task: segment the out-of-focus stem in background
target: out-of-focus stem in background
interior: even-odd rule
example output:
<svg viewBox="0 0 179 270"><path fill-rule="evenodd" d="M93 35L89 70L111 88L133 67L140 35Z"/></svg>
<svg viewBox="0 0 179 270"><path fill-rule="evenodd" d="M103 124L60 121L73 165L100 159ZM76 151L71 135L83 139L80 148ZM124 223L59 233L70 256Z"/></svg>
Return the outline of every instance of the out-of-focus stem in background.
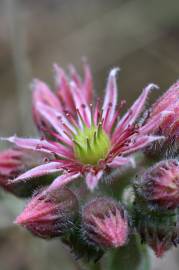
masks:
<svg viewBox="0 0 179 270"><path fill-rule="evenodd" d="M17 86L14 86L17 92L17 101L16 106L18 106L18 120L21 134L26 134L31 133L32 128L30 124L31 123L30 118L30 111L29 92L30 92L28 87L31 77L31 66L27 54L27 43L26 28L25 30L26 24L25 17L23 16L22 7L19 0L6 0L6 11L9 29L9 36L11 44L12 55L14 66L16 78Z"/></svg>

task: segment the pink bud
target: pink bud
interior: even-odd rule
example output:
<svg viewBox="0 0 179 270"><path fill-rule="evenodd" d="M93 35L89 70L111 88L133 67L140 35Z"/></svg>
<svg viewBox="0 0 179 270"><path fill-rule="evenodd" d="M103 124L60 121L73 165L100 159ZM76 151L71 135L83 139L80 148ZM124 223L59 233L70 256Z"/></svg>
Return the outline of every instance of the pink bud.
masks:
<svg viewBox="0 0 179 270"><path fill-rule="evenodd" d="M50 160L53 156L49 154L44 155L41 153L35 152L31 150L23 150L19 148L10 148L1 152L0 153L0 187L1 187L6 191L10 192L17 196L21 197L25 197L32 193L32 189L40 185L44 185L48 179L43 178L40 183L39 183L35 181L24 181L21 183L13 180L20 175L25 171L43 163L45 158Z"/></svg>
<svg viewBox="0 0 179 270"><path fill-rule="evenodd" d="M164 117L163 115L162 120L159 126L155 131L154 129L154 134L157 135L163 136L166 138L160 142L156 142L149 146L146 152L152 156L154 156L165 155L169 153L173 153L177 152L179 145L179 81L178 81L169 88L153 105L150 111L147 122L149 123L153 121L156 117L158 115L164 112L168 112Z"/></svg>
<svg viewBox="0 0 179 270"><path fill-rule="evenodd" d="M151 205L155 205L166 208L176 208L179 204L179 163L177 160L173 159L168 159L170 160L165 160L158 163L152 167L147 170L142 177L138 180L136 184L137 189L136 187L137 194L145 200Z"/></svg>
<svg viewBox="0 0 179 270"><path fill-rule="evenodd" d="M156 256L158 257L162 257L165 253L167 251L172 247L172 242L167 240L169 239L168 238L164 236L159 239L157 236L152 239L150 239L149 243L148 243L152 249L155 253Z"/></svg>
<svg viewBox="0 0 179 270"><path fill-rule="evenodd" d="M0 153L0 186L4 188L6 191L10 191L12 190L12 186L10 185L8 180L15 177L23 171L25 163L24 165L22 161L23 157L23 153L19 150L15 149L8 149L1 152Z"/></svg>
<svg viewBox="0 0 179 270"><path fill-rule="evenodd" d="M149 245L155 253L157 257L162 257L166 251L167 251L174 246L176 247L179 242L178 243L179 235L177 221L178 220L178 216L176 212L172 210L158 211L149 210L147 212L145 208L138 208L138 214L137 212L138 217L138 221L136 225L136 228L140 235L143 242Z"/></svg>
<svg viewBox="0 0 179 270"><path fill-rule="evenodd" d="M165 228L167 229L160 228L160 225L157 227L151 224L153 222L149 221L148 220L148 225L144 224L141 227L139 232L144 242L148 244L154 252L157 257L162 257L165 253L167 251L171 248L175 242L175 241L177 238L177 234L175 229L173 228L175 227L169 227L169 231L167 228L167 225L165 225L166 227Z"/></svg>
<svg viewBox="0 0 179 270"><path fill-rule="evenodd" d="M64 188L63 188L49 192L46 190L41 190L40 192L33 196L21 214L16 219L15 223L19 224L23 226L29 230L35 235L42 238L51 238L63 235L64 233L73 228L74 224L73 223L78 211L78 201L74 193L70 189Z"/></svg>
<svg viewBox="0 0 179 270"><path fill-rule="evenodd" d="M98 245L103 248L114 247L119 247L125 245L127 241L129 232L129 223L126 211L123 208L119 203L114 200L110 198L103 197L99 197L92 201L87 204L84 208L82 214L82 221L84 230L84 234L89 241Z"/></svg>

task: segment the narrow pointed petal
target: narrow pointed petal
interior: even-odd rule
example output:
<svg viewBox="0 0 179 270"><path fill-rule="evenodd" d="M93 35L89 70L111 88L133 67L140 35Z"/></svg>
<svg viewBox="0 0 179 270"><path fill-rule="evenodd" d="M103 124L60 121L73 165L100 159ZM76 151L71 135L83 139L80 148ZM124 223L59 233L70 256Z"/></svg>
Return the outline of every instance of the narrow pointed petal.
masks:
<svg viewBox="0 0 179 270"><path fill-rule="evenodd" d="M176 103L178 103L179 101L179 81L178 81L172 85L158 100L154 103L151 109L151 117L152 117L157 114L165 110L170 110L174 107L172 106L176 107Z"/></svg>
<svg viewBox="0 0 179 270"><path fill-rule="evenodd" d="M42 142L41 141L40 139L24 138L20 138L15 135L7 138L1 138L1 140L11 142L9 143L13 143L17 146L21 148L27 149L36 150L38 144Z"/></svg>
<svg viewBox="0 0 179 270"><path fill-rule="evenodd" d="M89 189L92 191L94 190L103 174L103 173L104 172L100 171L96 174L92 172L87 173L86 178L86 183Z"/></svg>
<svg viewBox="0 0 179 270"><path fill-rule="evenodd" d="M174 112L170 111L164 111L150 118L150 119L146 124L139 129L139 131L141 135L145 135L150 133L154 133L158 128L160 124L162 124L163 121L165 121L166 117L170 116L174 114Z"/></svg>
<svg viewBox="0 0 179 270"><path fill-rule="evenodd" d="M91 112L89 106L86 101L83 94L74 82L71 82L71 86L73 95L73 97L76 109L80 111L79 112L82 118L84 123L89 127L90 127L91 123Z"/></svg>
<svg viewBox="0 0 179 270"><path fill-rule="evenodd" d="M110 72L107 84L105 97L103 105L103 112L102 116L103 122L104 123L103 126L105 130L108 130L108 123L113 120L112 119L114 116L117 103L117 90L116 75L119 70L118 68L115 68Z"/></svg>
<svg viewBox="0 0 179 270"><path fill-rule="evenodd" d="M73 156L71 150L66 148L65 146L58 144L57 144L54 142L51 143L45 140L36 139L26 138L21 138L14 136L7 138L0 138L3 140L13 143L17 146L21 148L28 149L36 151L49 153L51 154L55 153L59 155L59 156L66 157L66 156L71 157Z"/></svg>
<svg viewBox="0 0 179 270"><path fill-rule="evenodd" d="M58 113L57 111L50 107L42 104L43 103L38 103L38 110L42 117L44 117L47 122L52 125L55 130L61 135L63 139L67 144L72 145L72 143L68 136L64 133L64 132L65 126L64 128L63 122L65 122L65 124L69 126L69 128L73 130L74 133L75 131L75 130L71 124L68 121L63 114Z"/></svg>
<svg viewBox="0 0 179 270"><path fill-rule="evenodd" d="M62 68L61 68L56 64L54 64L55 80L56 81L57 93L58 96L62 97L65 104L64 104L67 109L71 111L75 112L75 108L72 96L71 91L68 80L65 74L65 73Z"/></svg>
<svg viewBox="0 0 179 270"><path fill-rule="evenodd" d="M74 172L72 173L66 173L57 177L48 188L47 190L48 192L51 191L58 189L72 181L76 178L78 178L80 175L80 173Z"/></svg>
<svg viewBox="0 0 179 270"><path fill-rule="evenodd" d="M90 68L88 64L84 64L84 72L85 76L82 88L82 92L84 92L85 98L88 105L90 105L91 102L92 104L93 98L93 81L91 72Z"/></svg>
<svg viewBox="0 0 179 270"><path fill-rule="evenodd" d="M131 147L130 145L126 148L128 149L123 149L123 151L122 151L124 155L128 154L127 155L140 150L144 148L149 144L155 141L163 140L166 137L162 136L151 136L143 135L145 136L141 136L135 140L135 141L132 145Z"/></svg>
<svg viewBox="0 0 179 270"><path fill-rule="evenodd" d="M49 162L51 163L44 164L36 167L22 174L16 178L12 180L13 183L21 181L24 181L29 179L38 177L51 174L56 172L60 172L62 169L60 167L60 163L58 162Z"/></svg>
<svg viewBox="0 0 179 270"><path fill-rule="evenodd" d="M130 125L134 124L136 120L139 116L141 113L143 109L147 98L150 91L155 88L159 88L154 84L150 84L146 87L145 87L142 93L139 97L134 103L128 111L122 118L119 122L117 126L113 136L114 136L118 133L119 129L121 132Z"/></svg>
<svg viewBox="0 0 179 270"><path fill-rule="evenodd" d="M113 162L108 163L108 167L109 166L112 168L118 168L122 166L124 166L128 164L132 164L131 165L134 169L135 165L135 161L134 158L130 157L124 157L119 156L115 157L112 161Z"/></svg>
<svg viewBox="0 0 179 270"><path fill-rule="evenodd" d="M81 89L82 85L81 79L74 66L71 64L70 66L69 64L69 69L71 76L72 81L74 81L77 86L77 87Z"/></svg>
<svg viewBox="0 0 179 270"><path fill-rule="evenodd" d="M33 96L33 105L36 106L37 102L40 102L44 104L48 105L57 109L61 111L62 109L62 107L59 100L58 99L49 88L45 83L37 79L35 79L32 84Z"/></svg>

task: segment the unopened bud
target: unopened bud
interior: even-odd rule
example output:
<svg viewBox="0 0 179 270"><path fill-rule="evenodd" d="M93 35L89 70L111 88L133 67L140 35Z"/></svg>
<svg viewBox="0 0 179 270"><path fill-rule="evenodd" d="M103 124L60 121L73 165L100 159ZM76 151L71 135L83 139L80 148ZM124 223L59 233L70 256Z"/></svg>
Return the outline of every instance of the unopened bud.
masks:
<svg viewBox="0 0 179 270"><path fill-rule="evenodd" d="M124 209L119 203L114 200L110 198L103 197L99 197L88 203L84 208L82 214L82 222L85 236L88 241L101 247L101 248L118 247L125 245L128 239L129 229L129 222L126 211Z"/></svg>
<svg viewBox="0 0 179 270"><path fill-rule="evenodd" d="M155 117L163 112L171 112L164 116L159 126L155 131L154 129L154 135L158 135L166 137L164 138L166 139L155 142L148 147L147 148L146 152L148 155L157 157L160 156L166 156L169 154L177 153L179 149L179 81L178 81L169 88L169 90L164 93L153 105L150 111L147 121L148 123L152 122Z"/></svg>
<svg viewBox="0 0 179 270"><path fill-rule="evenodd" d="M162 257L166 251L168 251L172 246L176 246L179 242L179 230L178 226L177 213L174 212L176 211L168 211L164 212L160 211L151 211L151 210L147 212L146 213L144 209L140 209L140 210L136 212L135 223L136 221L135 227L136 225L137 230L141 237L142 243L145 243L149 245L155 253L157 257Z"/></svg>
<svg viewBox="0 0 179 270"><path fill-rule="evenodd" d="M42 238L51 238L61 236L73 228L75 219L77 215L78 211L78 201L75 194L69 189L65 188L60 189L49 192L45 190L40 191L38 194L34 195L21 214L17 218L15 222L23 226L29 230L35 235Z"/></svg>
<svg viewBox="0 0 179 270"><path fill-rule="evenodd" d="M174 159L168 159L170 160L165 160L158 163L149 169L143 174L141 178L136 181L136 190L138 197L143 199L150 205L154 207L156 206L168 209L172 209L179 206L179 162Z"/></svg>
<svg viewBox="0 0 179 270"><path fill-rule="evenodd" d="M0 153L0 185L4 190L9 192L19 197L27 197L31 196L34 190L41 186L47 185L47 184L53 180L47 176L43 177L40 181L28 179L28 181L13 181L14 179L25 171L43 163L45 157L40 153L35 152L30 150L23 150L19 148L10 148L1 152ZM47 155L46 154L46 158L51 158L51 154Z"/></svg>

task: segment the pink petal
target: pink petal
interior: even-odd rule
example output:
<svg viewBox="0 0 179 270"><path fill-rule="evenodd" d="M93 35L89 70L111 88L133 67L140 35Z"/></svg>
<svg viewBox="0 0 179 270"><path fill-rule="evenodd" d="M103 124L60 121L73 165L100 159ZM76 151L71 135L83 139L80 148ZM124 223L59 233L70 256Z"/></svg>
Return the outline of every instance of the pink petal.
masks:
<svg viewBox="0 0 179 270"><path fill-rule="evenodd" d="M84 64L84 70L85 76L84 81L82 87L82 92L84 92L85 98L87 104L90 105L91 102L92 104L93 96L93 81L91 72L90 68L88 64Z"/></svg>
<svg viewBox="0 0 179 270"><path fill-rule="evenodd" d="M108 131L108 123L111 122L113 117L114 117L117 101L117 88L116 77L116 73L120 70L117 68L115 68L110 72L107 84L105 97L103 105L103 112L102 116L103 122L103 126L106 131Z"/></svg>
<svg viewBox="0 0 179 270"><path fill-rule="evenodd" d="M20 138L15 135L7 138L1 138L1 140L7 141L13 143L17 146L21 148L27 149L36 150L38 144L41 143L41 140L37 139L27 138ZM48 150L47 152L49 152Z"/></svg>
<svg viewBox="0 0 179 270"><path fill-rule="evenodd" d="M16 182L27 180L33 178L39 177L45 175L51 174L56 172L60 172L61 171L60 164L59 162L52 162L45 164L41 165L29 170L26 172L22 174L16 178L12 180L13 183Z"/></svg>
<svg viewBox="0 0 179 270"><path fill-rule="evenodd" d="M149 119L145 125L140 128L139 127L138 133L139 131L139 134L143 135L151 133L154 133L156 129L158 129L159 126L166 118L167 117L175 113L171 111L163 111L163 112L153 116L154 117L149 117Z"/></svg>
<svg viewBox="0 0 179 270"><path fill-rule="evenodd" d="M77 87L81 89L82 85L81 79L76 70L74 66L72 64L70 65L69 66L69 70L71 74L71 78L73 82L74 80L74 82L77 86Z"/></svg>
<svg viewBox="0 0 179 270"><path fill-rule="evenodd" d="M50 191L60 188L70 182L76 178L78 178L80 175L80 173L76 173L76 172L74 173L66 173L57 177L48 188L47 191Z"/></svg>
<svg viewBox="0 0 179 270"><path fill-rule="evenodd" d="M134 169L135 165L135 161L134 158L128 157L125 158L125 157L118 156L116 157L112 160L113 161L107 164L112 168L115 168L123 166L128 164L131 163L131 165Z"/></svg>
<svg viewBox="0 0 179 270"><path fill-rule="evenodd" d="M157 114L163 111L164 110L169 110L173 109L173 104L175 107L175 103L179 98L179 81L178 81L172 85L153 105L152 108L152 117Z"/></svg>
<svg viewBox="0 0 179 270"><path fill-rule="evenodd" d="M38 103L38 110L42 117L43 116L53 127L61 136L65 143L72 145L72 141L69 138L64 132L65 128L66 129L62 122L64 122L67 127L75 133L76 132L73 126L71 125L63 114L61 114L52 108L48 106L41 104L43 103ZM68 134L68 131L67 132Z"/></svg>
<svg viewBox="0 0 179 270"><path fill-rule="evenodd" d="M89 107L82 92L72 80L71 84L72 94L73 92L73 97L76 108L79 112L81 116L83 121L89 128L91 124L91 112Z"/></svg>
<svg viewBox="0 0 179 270"><path fill-rule="evenodd" d="M159 88L154 84L150 84L145 88L144 89L142 93L139 97L134 103L128 111L122 118L119 122L117 126L116 125L116 129L114 132L113 137L115 137L120 129L121 133L124 130L130 125L132 125L136 120L139 116L142 111L149 93L153 88Z"/></svg>
<svg viewBox="0 0 179 270"><path fill-rule="evenodd" d="M100 110L101 112L100 107L100 100L98 99L96 103L96 105L94 111L94 117L93 118L95 125L98 125L98 123L100 119Z"/></svg>
<svg viewBox="0 0 179 270"><path fill-rule="evenodd" d="M54 68L56 84L57 88L57 95L58 95L63 98L63 99L65 103L66 108L71 111L75 112L75 108L72 96L70 87L64 71L56 64L54 64Z"/></svg>
<svg viewBox="0 0 179 270"><path fill-rule="evenodd" d="M126 151L124 148L122 152L124 154L122 155L130 154L139 150L145 147L149 144L155 141L156 141L166 138L163 136L151 136L143 135L145 136L141 136L137 139L135 141L131 146L130 144L127 148L126 146Z"/></svg>
<svg viewBox="0 0 179 270"><path fill-rule="evenodd" d="M62 107L58 99L52 92L45 83L37 79L35 79L32 84L33 94L33 105L36 107L37 102L41 102L42 103L50 106L55 108L60 111L62 110Z"/></svg>
<svg viewBox="0 0 179 270"><path fill-rule="evenodd" d="M51 143L45 140L36 139L26 138L19 138L15 136L11 136L13 137L6 138L2 138L0 139L5 140L15 144L19 147L36 151L49 153L55 154L53 153L57 154L62 157L73 157L72 151L71 149L67 149L65 146L58 144L60 143L51 142Z"/></svg>
<svg viewBox="0 0 179 270"><path fill-rule="evenodd" d="M86 183L88 187L92 192L97 185L99 181L103 174L103 171L99 171L96 175L94 172L91 172L87 173L86 178Z"/></svg>

